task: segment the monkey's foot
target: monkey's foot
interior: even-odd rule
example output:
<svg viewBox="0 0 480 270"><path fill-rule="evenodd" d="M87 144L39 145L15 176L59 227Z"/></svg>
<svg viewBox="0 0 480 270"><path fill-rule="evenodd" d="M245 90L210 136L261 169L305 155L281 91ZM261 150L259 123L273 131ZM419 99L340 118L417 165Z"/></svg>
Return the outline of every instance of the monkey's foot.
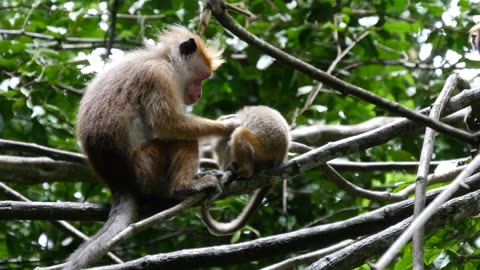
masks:
<svg viewBox="0 0 480 270"><path fill-rule="evenodd" d="M199 179L205 176L210 175L216 177L218 179L222 178L224 173L223 171L219 170L208 170L210 171L205 171L201 172L194 176L194 179Z"/></svg>
<svg viewBox="0 0 480 270"><path fill-rule="evenodd" d="M201 172L194 177L197 181L197 185L201 190L206 192L207 196L206 201L213 201L219 197L224 191L224 187L222 181L225 175L223 171L219 170L211 170L207 171Z"/></svg>

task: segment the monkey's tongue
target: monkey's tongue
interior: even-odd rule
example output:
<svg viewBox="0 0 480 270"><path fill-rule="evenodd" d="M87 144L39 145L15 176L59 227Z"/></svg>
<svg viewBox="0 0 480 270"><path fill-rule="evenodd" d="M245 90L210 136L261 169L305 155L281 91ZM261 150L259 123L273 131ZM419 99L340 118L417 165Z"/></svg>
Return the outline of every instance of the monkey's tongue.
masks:
<svg viewBox="0 0 480 270"><path fill-rule="evenodd" d="M187 96L187 100L185 101L186 105L190 105L196 102L201 96L202 92L201 79L200 81L192 83L192 85L191 85Z"/></svg>

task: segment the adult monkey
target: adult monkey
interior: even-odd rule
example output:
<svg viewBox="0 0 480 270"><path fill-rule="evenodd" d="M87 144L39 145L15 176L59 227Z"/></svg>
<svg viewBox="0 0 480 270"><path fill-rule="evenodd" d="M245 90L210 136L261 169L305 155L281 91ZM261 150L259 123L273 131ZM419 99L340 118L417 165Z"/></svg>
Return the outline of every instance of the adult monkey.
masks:
<svg viewBox="0 0 480 270"><path fill-rule="evenodd" d="M216 176L207 174L199 179L192 180L197 171L199 158L198 139L207 136L227 136L238 125L237 121L215 121L184 114L184 105L194 104L200 97L202 90L201 86L202 80L208 79L223 62L220 49L204 42L184 27L174 25L168 27L159 34L157 45L127 53L121 60L114 62L110 68L98 74L90 84L81 101L77 118L77 137L93 169L112 191L112 206L108 221L98 233L82 245L70 256L64 269L74 270L83 268L107 252L105 245L108 241L134 221L137 215L139 202L145 200L181 199L199 192L219 191L220 186Z"/></svg>

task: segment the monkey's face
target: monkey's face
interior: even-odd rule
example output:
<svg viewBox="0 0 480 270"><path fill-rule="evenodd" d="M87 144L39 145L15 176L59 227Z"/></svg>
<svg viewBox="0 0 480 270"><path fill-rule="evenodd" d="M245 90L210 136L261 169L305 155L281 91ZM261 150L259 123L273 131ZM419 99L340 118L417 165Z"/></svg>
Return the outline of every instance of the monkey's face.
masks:
<svg viewBox="0 0 480 270"><path fill-rule="evenodd" d="M202 94L202 81L211 77L212 73L210 66L210 62L208 58L206 58L205 54L202 50L202 47L197 47L195 39L191 38L180 44L179 49L180 55L184 63L181 65L182 69L180 73L184 75L181 79L184 82L183 87L183 100L185 105L190 105L198 101Z"/></svg>
<svg viewBox="0 0 480 270"><path fill-rule="evenodd" d="M206 76L202 78L195 79L188 84L185 90L184 95L184 104L189 105L190 105L198 101L202 94L202 88L201 84L204 79L208 79L211 75L204 75ZM210 70L209 72L205 71L204 74L211 74Z"/></svg>

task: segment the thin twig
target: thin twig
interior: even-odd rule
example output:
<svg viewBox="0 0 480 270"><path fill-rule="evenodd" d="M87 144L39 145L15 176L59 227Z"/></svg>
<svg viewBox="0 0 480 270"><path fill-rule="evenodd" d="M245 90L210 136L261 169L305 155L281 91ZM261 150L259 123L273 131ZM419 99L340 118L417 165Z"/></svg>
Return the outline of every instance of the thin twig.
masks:
<svg viewBox="0 0 480 270"><path fill-rule="evenodd" d="M269 266L261 269L262 270L284 270L293 269L302 264L309 264L327 255L337 251L346 247L350 245L356 241L353 240L347 240L326 248L315 251L291 258L275 264Z"/></svg>
<svg viewBox="0 0 480 270"><path fill-rule="evenodd" d="M201 14L201 15L197 32L198 35L202 35L206 29L211 17L212 12L211 11L211 10L208 6L204 8Z"/></svg>
<svg viewBox="0 0 480 270"><path fill-rule="evenodd" d="M251 19L255 19L257 18L256 15L255 15L246 9L241 8L234 4L226 3L225 1L225 8L236 12L242 14L247 17Z"/></svg>
<svg viewBox="0 0 480 270"><path fill-rule="evenodd" d="M86 159L82 154L60 150L32 143L27 143L23 142L0 139L0 150L7 150L24 152L37 154L43 156L49 157L55 160L61 160L79 163L85 164Z"/></svg>
<svg viewBox="0 0 480 270"><path fill-rule="evenodd" d="M480 166L480 155L477 155L472 162L468 165L466 169L462 171L450 185L431 203L427 207L410 225L384 254L375 265L374 264L375 269L385 269L386 267L396 255L405 244L409 241L413 234L419 227L424 225L433 214L438 210L439 206L445 202L458 190L460 186L465 185L464 183L465 179L478 169Z"/></svg>
<svg viewBox="0 0 480 270"><path fill-rule="evenodd" d="M408 171L417 171L419 163L414 161L410 162L400 161L372 162L360 162L350 161L334 160L327 163L337 170L346 171ZM459 158L461 159L448 160L432 161L431 164L433 166L437 166L443 163L448 163L453 162L456 164L462 164L470 158Z"/></svg>
<svg viewBox="0 0 480 270"><path fill-rule="evenodd" d="M0 34L13 35L26 36L34 38L42 39L47 40L56 41L60 43L62 42L81 43L102 44L105 44L105 40L98 38L92 38L70 37L60 37L44 34L20 30L6 29L0 29ZM139 46L143 45L140 42L133 40L116 39L115 41L119 42L128 43L132 45Z"/></svg>
<svg viewBox="0 0 480 270"><path fill-rule="evenodd" d="M338 63L349 53L354 46L369 34L368 30L359 36L343 50L340 45L338 39L338 31L336 30L337 26L337 18L338 17L334 16L334 23L335 29L333 32L333 36L335 41L337 45L337 55L330 65L326 72L328 74L332 74L333 70L337 67ZM314 90L310 92L302 108L294 113L292 122L292 126L295 126L295 123L298 116L302 114L310 107L317 96L323 87L323 83L320 82L316 85Z"/></svg>
<svg viewBox="0 0 480 270"><path fill-rule="evenodd" d="M358 186L347 180L334 169L327 163L327 164L320 166L321 173L331 182L341 189L353 195L372 200L385 202L389 202L400 201L408 198L408 196L414 193L416 185L415 183L410 185L398 192L378 191L374 191L365 189ZM466 166L460 166L462 167L455 168L447 172L439 174L432 174L427 176L426 185L442 182L448 181L452 179L458 175Z"/></svg>
<svg viewBox="0 0 480 270"><path fill-rule="evenodd" d="M33 3L23 23L21 28L23 32L26 28L28 24L30 18L34 10L40 3L40 1L37 1Z"/></svg>
<svg viewBox="0 0 480 270"><path fill-rule="evenodd" d="M115 39L116 25L117 15L120 4L120 0L113 0L113 4L110 13L111 22L109 32L110 35L109 36L107 44L107 50L106 54L108 57L111 53L111 50L113 46L113 43Z"/></svg>
<svg viewBox="0 0 480 270"><path fill-rule="evenodd" d="M348 181L344 178L334 169L328 164L324 164L319 167L321 172L329 181L333 183L338 187L354 195L360 196L366 198L372 199L372 200L388 202L393 201L398 201L406 199L397 195L397 194L385 191L382 192L378 191L372 191L364 189L355 185Z"/></svg>

